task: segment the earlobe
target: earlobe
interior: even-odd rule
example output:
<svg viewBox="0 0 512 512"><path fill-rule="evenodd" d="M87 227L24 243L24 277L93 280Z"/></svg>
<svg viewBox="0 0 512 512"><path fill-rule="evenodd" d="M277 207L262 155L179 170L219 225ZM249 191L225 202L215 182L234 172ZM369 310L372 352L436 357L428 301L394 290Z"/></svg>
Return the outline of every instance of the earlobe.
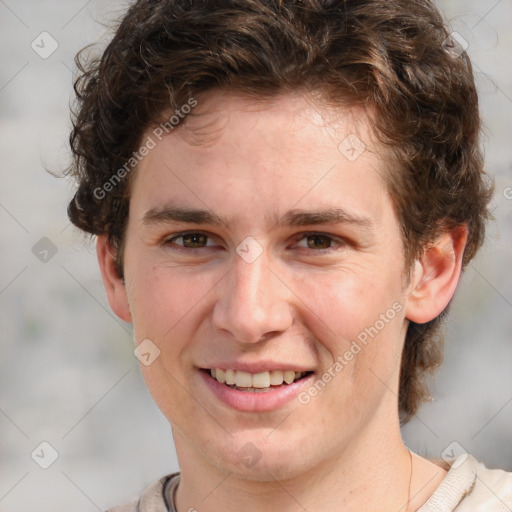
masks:
<svg viewBox="0 0 512 512"><path fill-rule="evenodd" d="M464 251L467 239L467 227L465 225L456 227L445 233L433 244L428 246L420 258L416 261L412 276L410 290L407 300L406 317L413 322L421 324L430 321L439 315L446 307L454 295L460 276Z"/></svg>
<svg viewBox="0 0 512 512"><path fill-rule="evenodd" d="M103 282L110 307L119 318L126 322L131 322L132 319L127 296L126 288L122 279L118 274L116 268L114 251L108 239L107 235L100 235L97 239L97 255Z"/></svg>

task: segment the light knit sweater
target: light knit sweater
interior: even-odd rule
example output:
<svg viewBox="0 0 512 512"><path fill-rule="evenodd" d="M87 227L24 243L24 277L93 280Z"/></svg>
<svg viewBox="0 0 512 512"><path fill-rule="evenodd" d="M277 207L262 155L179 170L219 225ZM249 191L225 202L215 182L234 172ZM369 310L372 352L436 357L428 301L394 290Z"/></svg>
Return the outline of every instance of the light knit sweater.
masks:
<svg viewBox="0 0 512 512"><path fill-rule="evenodd" d="M448 462L451 467L444 479L428 500L417 512L512 512L512 473L499 470L488 469L481 463L471 456L463 455ZM179 483L179 472L162 478L144 491L140 498L130 503L110 509L106 512L176 512L173 502L175 492Z"/></svg>

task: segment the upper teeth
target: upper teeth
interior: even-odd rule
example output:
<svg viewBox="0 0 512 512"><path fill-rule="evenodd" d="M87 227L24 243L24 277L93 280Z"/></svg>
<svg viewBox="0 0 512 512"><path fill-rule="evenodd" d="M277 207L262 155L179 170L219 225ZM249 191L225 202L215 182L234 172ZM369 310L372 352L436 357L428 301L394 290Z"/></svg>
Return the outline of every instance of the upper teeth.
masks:
<svg viewBox="0 0 512 512"><path fill-rule="evenodd" d="M215 368L210 370L211 376L221 383L243 387L265 388L274 385L280 385L284 382L290 384L305 375L306 372L298 372L291 370L277 370L269 371L253 374L247 372L228 369L226 370Z"/></svg>

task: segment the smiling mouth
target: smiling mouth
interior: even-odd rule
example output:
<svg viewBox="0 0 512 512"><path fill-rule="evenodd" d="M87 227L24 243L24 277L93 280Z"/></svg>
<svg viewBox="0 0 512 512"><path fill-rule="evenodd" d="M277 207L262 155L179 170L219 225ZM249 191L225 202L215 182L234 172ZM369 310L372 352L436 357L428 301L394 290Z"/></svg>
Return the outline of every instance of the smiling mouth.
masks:
<svg viewBox="0 0 512 512"><path fill-rule="evenodd" d="M274 370L252 374L247 372L228 369L224 370L222 369L214 368L212 369L203 369L200 370L208 374L214 379L232 389L244 392L267 392L280 387L290 385L304 378L313 373L312 371L298 372L291 370Z"/></svg>

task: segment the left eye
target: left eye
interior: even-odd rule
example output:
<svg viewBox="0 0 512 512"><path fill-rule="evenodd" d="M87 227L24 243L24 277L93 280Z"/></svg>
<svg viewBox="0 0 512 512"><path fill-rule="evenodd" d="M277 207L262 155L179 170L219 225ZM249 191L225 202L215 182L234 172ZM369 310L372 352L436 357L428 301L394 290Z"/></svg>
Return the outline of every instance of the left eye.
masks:
<svg viewBox="0 0 512 512"><path fill-rule="evenodd" d="M297 244L302 247L306 247L310 249L316 249L323 250L331 248L335 242L338 246L340 244L333 239L333 238L327 235L323 234L318 234L315 233L311 234L306 234L302 236ZM305 242L305 245L300 245L301 240Z"/></svg>

